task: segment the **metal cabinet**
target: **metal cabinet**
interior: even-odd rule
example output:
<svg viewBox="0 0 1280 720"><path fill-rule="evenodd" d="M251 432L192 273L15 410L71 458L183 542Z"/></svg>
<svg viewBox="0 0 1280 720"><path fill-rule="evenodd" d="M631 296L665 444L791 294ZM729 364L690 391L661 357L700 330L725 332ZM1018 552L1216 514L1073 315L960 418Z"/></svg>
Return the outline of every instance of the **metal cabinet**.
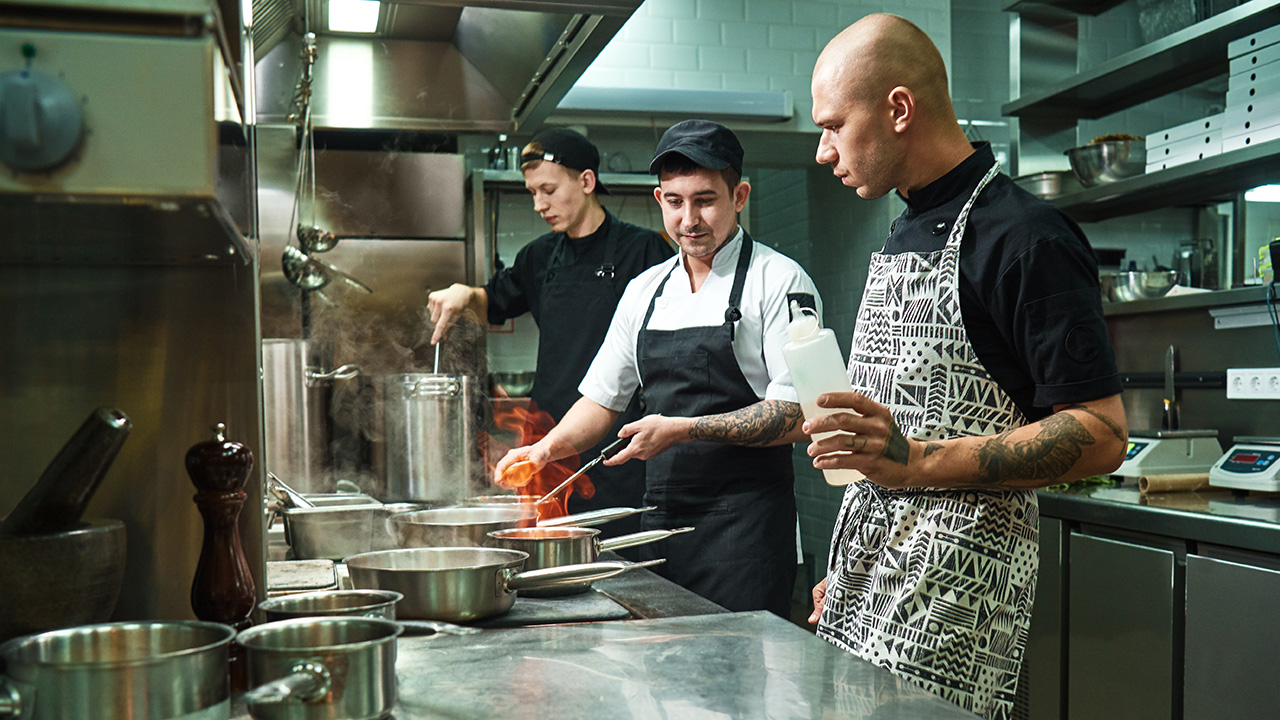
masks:
<svg viewBox="0 0 1280 720"><path fill-rule="evenodd" d="M1066 567L1064 563L1063 521L1041 516L1039 528L1040 534L1039 566L1035 596L1015 705L1015 717L1019 720L1061 720L1063 709L1064 624L1063 611Z"/></svg>
<svg viewBox="0 0 1280 720"><path fill-rule="evenodd" d="M1180 716L1182 658L1179 645L1182 626L1182 571L1178 562L1183 551L1172 545L1160 548L1072 531L1069 536L1067 663L1068 667L1068 719L1083 720L1110 718L1165 720ZM1163 540L1152 537L1153 544L1161 544Z"/></svg>
<svg viewBox="0 0 1280 720"><path fill-rule="evenodd" d="M1280 709L1275 699L1275 664L1280 643L1280 615L1276 610L1276 599L1280 597L1280 571L1211 557L1188 556L1186 570L1186 624L1184 718L1188 720L1275 718Z"/></svg>

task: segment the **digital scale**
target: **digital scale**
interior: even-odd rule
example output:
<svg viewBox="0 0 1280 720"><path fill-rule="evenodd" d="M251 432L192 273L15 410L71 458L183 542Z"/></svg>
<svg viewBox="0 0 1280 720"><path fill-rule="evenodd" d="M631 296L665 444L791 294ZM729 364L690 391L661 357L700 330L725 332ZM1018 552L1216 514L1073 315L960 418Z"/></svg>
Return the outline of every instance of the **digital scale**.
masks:
<svg viewBox="0 0 1280 720"><path fill-rule="evenodd" d="M1153 430L1131 431L1124 461L1113 475L1136 478L1146 475L1154 475L1208 472L1223 453L1217 438L1218 431L1211 430Z"/></svg>
<svg viewBox="0 0 1280 720"><path fill-rule="evenodd" d="M1211 486L1231 489L1273 492L1280 491L1280 437L1267 437L1240 436L1231 449L1214 463L1209 472Z"/></svg>

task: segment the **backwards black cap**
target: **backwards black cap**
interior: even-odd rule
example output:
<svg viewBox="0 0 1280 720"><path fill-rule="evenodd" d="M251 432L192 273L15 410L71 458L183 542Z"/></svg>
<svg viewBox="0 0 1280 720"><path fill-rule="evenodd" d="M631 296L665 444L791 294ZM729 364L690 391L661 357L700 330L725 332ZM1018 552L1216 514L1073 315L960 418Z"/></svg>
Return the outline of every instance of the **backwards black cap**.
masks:
<svg viewBox="0 0 1280 720"><path fill-rule="evenodd" d="M567 128L553 128L537 134L532 141L541 145L543 152L539 154L535 153L526 153L521 155L521 165L538 160L549 161L577 171L592 170L596 176L596 193L603 195L611 194L600 180L599 175L600 156L597 148L581 134Z"/></svg>
<svg viewBox="0 0 1280 720"><path fill-rule="evenodd" d="M738 173L742 172L743 149L736 136L729 128L709 120L693 119L680 122L667 129L661 137L649 169L650 174L657 174L662 160L673 152L682 155L703 167L713 170L720 170L731 167Z"/></svg>

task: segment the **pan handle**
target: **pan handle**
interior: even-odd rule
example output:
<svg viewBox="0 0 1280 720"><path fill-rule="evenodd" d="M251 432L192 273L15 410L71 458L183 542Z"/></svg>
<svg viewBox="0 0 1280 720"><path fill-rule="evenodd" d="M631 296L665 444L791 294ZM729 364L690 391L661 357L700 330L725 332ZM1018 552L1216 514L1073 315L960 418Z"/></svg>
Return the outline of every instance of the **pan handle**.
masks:
<svg viewBox="0 0 1280 720"><path fill-rule="evenodd" d="M248 704L257 704L280 703L295 699L302 702L314 701L328 693L331 685L331 676L329 670L321 664L312 662L303 662L294 666L288 675L251 689L244 694L243 699Z"/></svg>
<svg viewBox="0 0 1280 720"><path fill-rule="evenodd" d="M446 622L427 620L395 620L408 631L415 632L440 633L454 635L469 635L483 632L478 628L462 626Z"/></svg>
<svg viewBox="0 0 1280 720"><path fill-rule="evenodd" d="M633 569L648 567L663 563L666 559L656 559L637 563L618 561L609 561L571 565L520 572L507 576L505 584L508 591L515 591L533 589L546 589L578 585L608 578Z"/></svg>
<svg viewBox="0 0 1280 720"><path fill-rule="evenodd" d="M13 718L19 720L24 720L30 717L33 711L34 687L0 675L0 718Z"/></svg>
<svg viewBox="0 0 1280 720"><path fill-rule="evenodd" d="M674 535L694 531L694 526L666 530L664 529L644 531L620 536L601 541L598 548L601 552L656 542Z"/></svg>

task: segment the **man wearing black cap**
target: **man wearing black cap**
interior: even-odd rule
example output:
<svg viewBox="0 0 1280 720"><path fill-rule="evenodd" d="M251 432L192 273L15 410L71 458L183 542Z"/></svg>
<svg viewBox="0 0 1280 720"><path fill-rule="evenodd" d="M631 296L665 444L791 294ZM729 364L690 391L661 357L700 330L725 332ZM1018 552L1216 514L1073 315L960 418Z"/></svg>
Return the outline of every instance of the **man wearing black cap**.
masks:
<svg viewBox="0 0 1280 720"><path fill-rule="evenodd" d="M552 230L521 248L511 266L499 270L483 288L457 284L429 295L431 318L436 324L432 344L440 342L460 311L468 310L496 325L529 312L539 327L538 359L531 399L558 422L579 397L578 385L603 340L615 308L628 282L647 268L671 256L671 248L658 233L623 222L604 209L596 196L609 193L598 178L600 158L597 148L576 131L558 128L539 133L521 152L521 168L535 208ZM592 498L570 497L571 513L604 507L639 505L643 490L643 468L613 468L592 473L597 494ZM640 416L638 401L630 406L617 426Z"/></svg>
<svg viewBox="0 0 1280 720"><path fill-rule="evenodd" d="M548 436L534 445L511 451L497 470L521 459L541 465L596 443L640 386L644 388L647 416L624 426L618 434L631 440L625 449L606 463L616 465L632 459L646 460L646 504L658 506L641 521L647 529L693 526L695 530L642 548L641 556L667 558L655 571L733 611L768 609L787 618L796 569L796 517L790 444L806 437L798 432L802 414L781 353L792 300L821 312L815 284L794 261L752 240L737 222L751 189L741 178L743 150L732 130L707 120L687 120L666 130L649 169L660 178L654 196L662 209L665 228L681 249L679 256L647 270L628 286L601 348L579 388L583 396Z"/></svg>

